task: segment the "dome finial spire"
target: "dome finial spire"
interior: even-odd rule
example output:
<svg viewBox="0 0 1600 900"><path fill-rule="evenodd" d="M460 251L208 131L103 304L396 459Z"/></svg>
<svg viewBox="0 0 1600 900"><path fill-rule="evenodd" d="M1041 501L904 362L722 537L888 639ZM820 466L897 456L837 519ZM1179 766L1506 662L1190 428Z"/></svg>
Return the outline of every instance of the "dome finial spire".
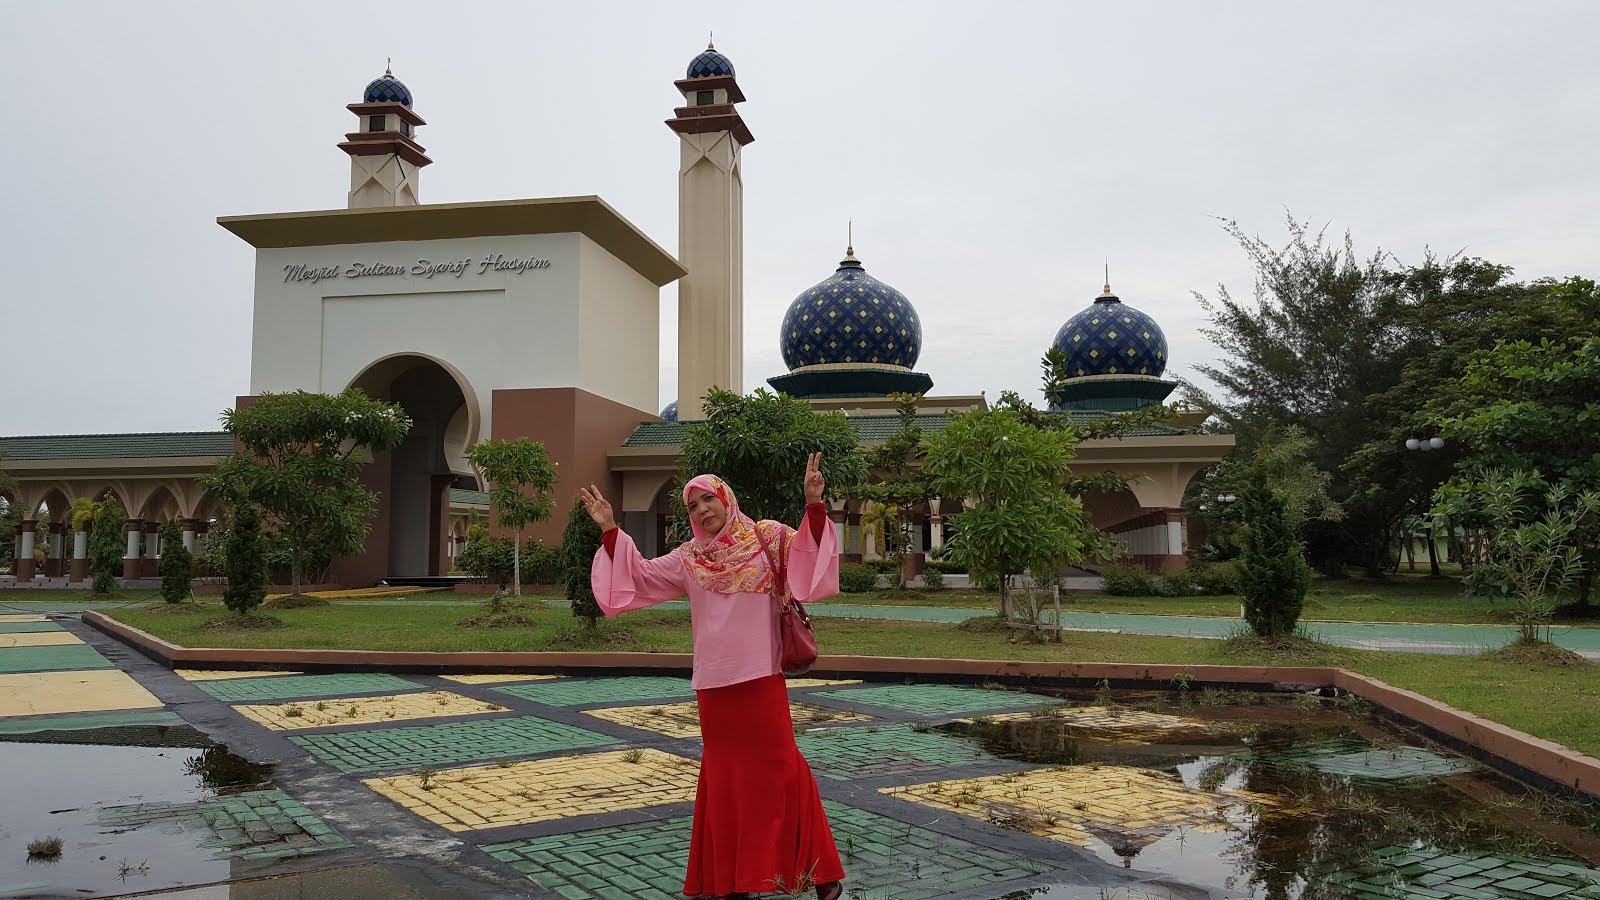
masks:
<svg viewBox="0 0 1600 900"><path fill-rule="evenodd" d="M714 43L714 30L708 30L708 45L707 50L713 51L715 50Z"/></svg>
<svg viewBox="0 0 1600 900"><path fill-rule="evenodd" d="M1117 295L1113 293L1109 282L1109 261L1107 260L1104 267L1105 277L1102 293L1095 300L1118 300Z"/></svg>
<svg viewBox="0 0 1600 900"><path fill-rule="evenodd" d="M861 264L854 253L853 246L853 219L847 219L847 249L846 256L840 263L841 268L847 267L860 268Z"/></svg>
<svg viewBox="0 0 1600 900"><path fill-rule="evenodd" d="M385 75L389 77L393 77L392 72L392 57L386 57L386 68Z"/></svg>

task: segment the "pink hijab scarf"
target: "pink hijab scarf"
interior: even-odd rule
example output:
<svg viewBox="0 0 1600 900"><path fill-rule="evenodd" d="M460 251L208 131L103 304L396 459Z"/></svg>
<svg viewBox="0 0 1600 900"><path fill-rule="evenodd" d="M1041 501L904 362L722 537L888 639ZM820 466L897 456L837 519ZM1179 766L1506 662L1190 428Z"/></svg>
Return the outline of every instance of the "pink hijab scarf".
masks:
<svg viewBox="0 0 1600 900"><path fill-rule="evenodd" d="M703 587L722 594L768 592L771 587L771 576L762 546L763 538L774 553L786 553L795 533L779 523L767 520L757 522L741 512L732 488L716 475L702 474L685 484L683 496L686 505L691 492L703 491L711 493L724 503L728 512L725 524L718 534L708 535L690 518L694 538L681 546L680 551L688 572Z"/></svg>

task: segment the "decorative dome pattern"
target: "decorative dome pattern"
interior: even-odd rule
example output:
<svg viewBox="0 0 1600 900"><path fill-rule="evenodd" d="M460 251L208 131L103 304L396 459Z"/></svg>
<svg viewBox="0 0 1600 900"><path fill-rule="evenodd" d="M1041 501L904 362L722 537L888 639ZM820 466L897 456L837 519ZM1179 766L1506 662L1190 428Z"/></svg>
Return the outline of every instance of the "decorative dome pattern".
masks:
<svg viewBox="0 0 1600 900"><path fill-rule="evenodd" d="M678 421L678 401L673 401L660 411L660 417L665 421L670 422L674 422Z"/></svg>
<svg viewBox="0 0 1600 900"><path fill-rule="evenodd" d="M364 92L363 101L367 103L392 102L398 102L409 108L413 101L412 95L407 87L390 73L386 73L368 84Z"/></svg>
<svg viewBox="0 0 1600 900"><path fill-rule="evenodd" d="M717 51L711 46L692 59L687 69L687 78L694 78L720 76L727 76L731 77L735 75L734 67L730 60L723 54Z"/></svg>
<svg viewBox="0 0 1600 900"><path fill-rule="evenodd" d="M1074 377L1105 375L1141 375L1158 377L1162 375L1168 360L1168 344L1163 332L1154 320L1146 314L1123 303L1107 289L1090 307L1071 317L1056 334L1052 345L1067 354L1067 376Z"/></svg>
<svg viewBox="0 0 1600 900"><path fill-rule="evenodd" d="M791 371L805 366L846 363L891 365L911 369L918 359L922 341L920 320L912 304L898 291L867 274L851 250L834 275L800 294L790 305L781 323L780 344L785 364Z"/></svg>

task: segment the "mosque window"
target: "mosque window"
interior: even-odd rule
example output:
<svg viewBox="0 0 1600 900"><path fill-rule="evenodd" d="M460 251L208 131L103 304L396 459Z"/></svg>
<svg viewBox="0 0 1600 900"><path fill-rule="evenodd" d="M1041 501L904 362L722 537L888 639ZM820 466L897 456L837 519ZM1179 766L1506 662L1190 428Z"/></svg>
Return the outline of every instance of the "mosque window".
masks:
<svg viewBox="0 0 1600 900"><path fill-rule="evenodd" d="M700 90L696 92L696 106L710 105L714 102L715 92L712 90Z"/></svg>
<svg viewBox="0 0 1600 900"><path fill-rule="evenodd" d="M400 126L401 133L406 137L410 137L412 133L412 127L410 123L402 120Z"/></svg>
<svg viewBox="0 0 1600 900"><path fill-rule="evenodd" d="M385 116L379 115L369 116L369 132L380 132L385 130Z"/></svg>

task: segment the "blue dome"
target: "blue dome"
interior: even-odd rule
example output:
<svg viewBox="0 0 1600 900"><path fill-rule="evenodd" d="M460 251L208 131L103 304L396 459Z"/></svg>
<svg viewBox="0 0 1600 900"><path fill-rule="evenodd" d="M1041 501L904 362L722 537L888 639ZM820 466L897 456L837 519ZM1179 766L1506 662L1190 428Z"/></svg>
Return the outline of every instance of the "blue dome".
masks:
<svg viewBox="0 0 1600 900"><path fill-rule="evenodd" d="M780 344L785 364L791 371L806 366L843 363L891 365L911 369L917 361L922 341L920 320L912 304L900 292L868 275L851 250L834 275L805 291L791 303L783 319L780 334Z"/></svg>
<svg viewBox="0 0 1600 900"><path fill-rule="evenodd" d="M412 106L413 98L409 89L389 72L367 84L362 101L368 103L393 102L399 102L408 108Z"/></svg>
<svg viewBox="0 0 1600 900"><path fill-rule="evenodd" d="M678 401L673 401L661 410L660 417L665 421L670 422L674 422L678 421Z"/></svg>
<svg viewBox="0 0 1600 900"><path fill-rule="evenodd" d="M687 78L694 78L720 76L727 76L731 77L735 75L733 64L726 56L709 46L691 61L687 69Z"/></svg>
<svg viewBox="0 0 1600 900"><path fill-rule="evenodd" d="M1066 354L1068 362L1066 373L1069 378L1102 375L1141 375L1157 377L1162 375L1168 360L1168 345L1162 330L1150 316L1121 302L1108 287L1089 307L1070 318L1056 334L1052 345Z"/></svg>

